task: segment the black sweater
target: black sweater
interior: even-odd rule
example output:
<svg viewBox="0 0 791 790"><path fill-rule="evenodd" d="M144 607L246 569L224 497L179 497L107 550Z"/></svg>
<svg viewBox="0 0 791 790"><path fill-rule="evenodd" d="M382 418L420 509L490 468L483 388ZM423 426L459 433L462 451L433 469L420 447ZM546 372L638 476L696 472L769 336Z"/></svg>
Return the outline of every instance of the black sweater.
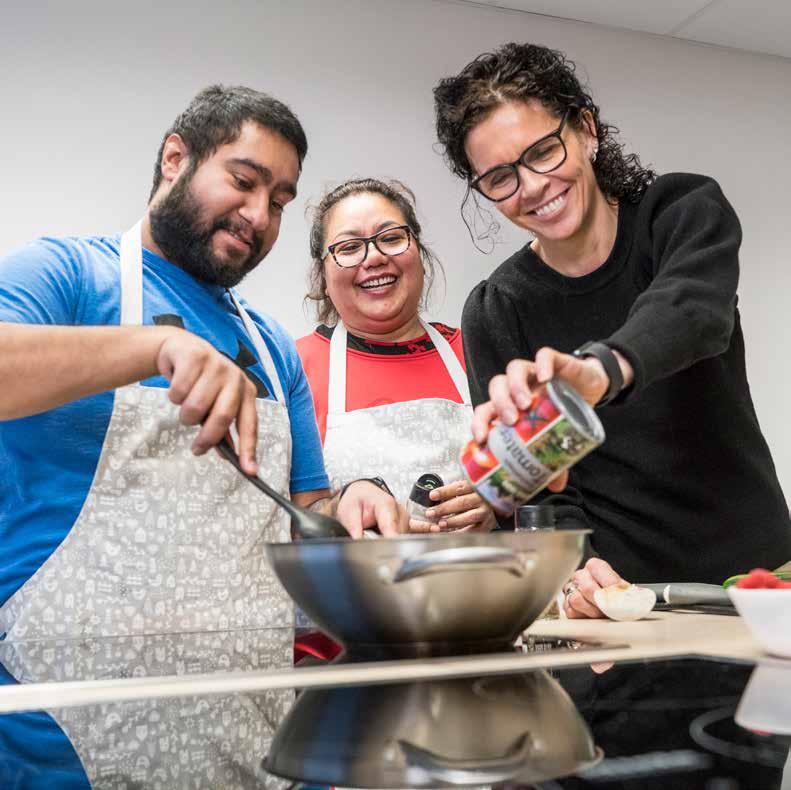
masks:
<svg viewBox="0 0 791 790"><path fill-rule="evenodd" d="M620 205L616 241L608 259L592 273L573 279L551 269L526 245L473 290L465 305L461 327L474 405L488 399L488 381L514 358L532 358L543 345L568 353L588 340L601 340L622 353L634 367L634 384L611 404L598 410L606 432L606 443L571 469L569 488L562 494L545 497L561 507L562 525L593 527L592 548L624 577L635 582L680 581L722 582L727 576L759 566L774 568L791 558L791 522L767 444L760 431L747 381L736 294L741 227L733 210L714 180L697 175L669 174L656 179L639 203Z"/></svg>

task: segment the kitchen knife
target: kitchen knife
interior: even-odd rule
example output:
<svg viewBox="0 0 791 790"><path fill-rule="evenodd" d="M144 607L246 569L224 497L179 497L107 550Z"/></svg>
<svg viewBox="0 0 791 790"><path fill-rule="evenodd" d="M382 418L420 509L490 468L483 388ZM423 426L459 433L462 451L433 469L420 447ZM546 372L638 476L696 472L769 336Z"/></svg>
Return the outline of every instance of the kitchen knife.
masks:
<svg viewBox="0 0 791 790"><path fill-rule="evenodd" d="M701 604L727 606L733 605L727 592L721 585L698 583L654 583L637 585L652 590L657 595L657 599L671 605L680 606Z"/></svg>

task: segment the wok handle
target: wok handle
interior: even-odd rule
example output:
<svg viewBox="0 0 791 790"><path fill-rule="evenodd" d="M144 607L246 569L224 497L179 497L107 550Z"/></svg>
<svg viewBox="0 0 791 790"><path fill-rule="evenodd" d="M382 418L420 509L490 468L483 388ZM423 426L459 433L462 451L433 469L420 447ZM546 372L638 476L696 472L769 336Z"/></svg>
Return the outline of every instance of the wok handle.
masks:
<svg viewBox="0 0 791 790"><path fill-rule="evenodd" d="M405 560L391 578L392 583L398 583L431 574L464 570L500 570L521 578L530 571L535 563L535 559L520 560L513 552L498 548L479 546L464 546L427 552Z"/></svg>
<svg viewBox="0 0 791 790"><path fill-rule="evenodd" d="M464 759L444 757L400 739L398 743L404 755L410 774L419 772L422 776L413 778L427 779L455 784L491 784L510 780L522 769L533 754L530 732L526 732L513 743L502 757L483 759Z"/></svg>

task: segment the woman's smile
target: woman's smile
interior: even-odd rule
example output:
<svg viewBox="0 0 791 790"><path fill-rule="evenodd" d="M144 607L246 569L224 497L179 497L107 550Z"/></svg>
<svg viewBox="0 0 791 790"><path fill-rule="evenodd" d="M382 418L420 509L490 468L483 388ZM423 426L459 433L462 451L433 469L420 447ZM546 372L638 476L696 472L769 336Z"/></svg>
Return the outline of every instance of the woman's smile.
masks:
<svg viewBox="0 0 791 790"><path fill-rule="evenodd" d="M536 207L525 212L530 215L543 222L552 221L558 218L567 206L569 201L569 194L571 187L569 186L553 197L541 203Z"/></svg>
<svg viewBox="0 0 791 790"><path fill-rule="evenodd" d="M394 290L400 278L393 274L384 274L376 276L368 277L355 285L372 295L388 294Z"/></svg>

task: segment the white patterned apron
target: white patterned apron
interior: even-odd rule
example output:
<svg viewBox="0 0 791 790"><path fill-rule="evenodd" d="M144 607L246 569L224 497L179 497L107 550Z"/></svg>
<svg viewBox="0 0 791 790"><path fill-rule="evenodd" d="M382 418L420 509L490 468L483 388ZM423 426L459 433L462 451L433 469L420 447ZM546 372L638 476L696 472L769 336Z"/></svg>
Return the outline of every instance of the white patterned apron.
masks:
<svg viewBox="0 0 791 790"><path fill-rule="evenodd" d="M462 447L471 437L472 410L468 382L462 366L448 342L433 326L420 320L438 352L463 402L458 403L442 398L427 398L346 411L346 376L347 330L340 320L333 331L330 347L327 425L324 446L325 464L333 490L354 479L377 476L384 478L399 503L405 503L418 476L429 472L438 474L446 484L464 478L459 456Z"/></svg>
<svg viewBox="0 0 791 790"><path fill-rule="evenodd" d="M198 428L180 425L177 406L170 402L167 388L145 387L136 383L115 390L113 410L92 484L79 515L65 539L39 569L0 609L0 632L15 640L63 636L73 637L293 626L293 605L266 562L264 543L289 540L289 518L213 451L199 458L189 450ZM273 387L277 401L258 399L256 404L259 420L258 455L266 481L285 496L289 494L291 447L290 425L282 388L266 345L249 316L231 295ZM142 325L143 312L143 278L140 222L121 240L121 325Z"/></svg>

